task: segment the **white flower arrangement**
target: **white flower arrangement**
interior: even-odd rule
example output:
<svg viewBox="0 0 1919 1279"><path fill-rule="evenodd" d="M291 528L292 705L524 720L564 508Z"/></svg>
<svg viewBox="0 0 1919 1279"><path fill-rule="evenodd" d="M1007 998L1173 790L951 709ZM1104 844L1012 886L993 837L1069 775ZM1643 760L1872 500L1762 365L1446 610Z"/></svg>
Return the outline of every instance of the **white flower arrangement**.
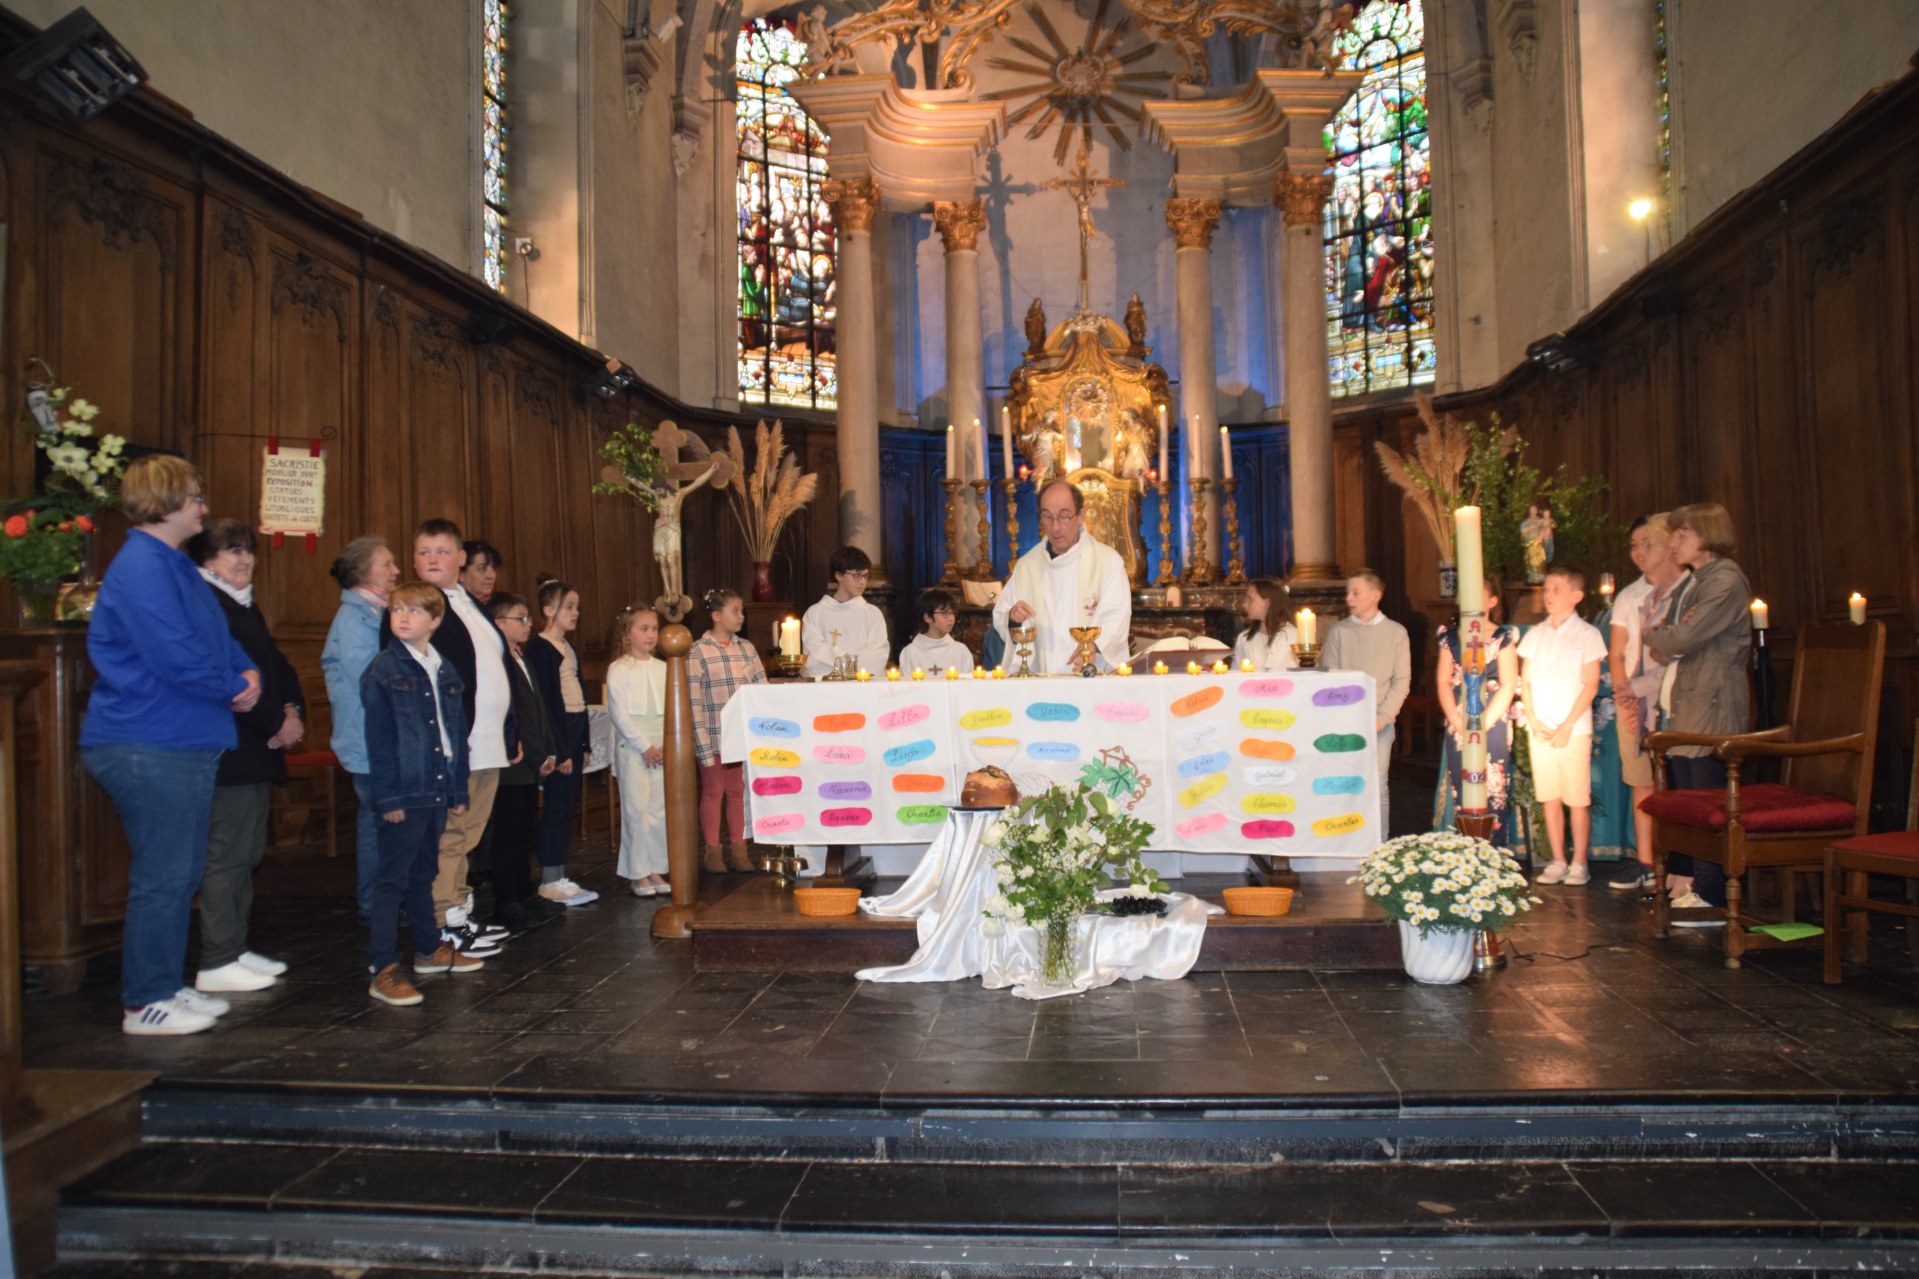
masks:
<svg viewBox="0 0 1919 1279"><path fill-rule="evenodd" d="M45 392L45 405L29 428L37 446L46 454L53 470L45 495L37 504L42 507L56 507L66 516L90 515L116 502L119 481L127 463L124 437L109 433L94 440L93 422L101 410L83 398L69 398L69 388L57 387Z"/></svg>
<svg viewBox="0 0 1919 1279"><path fill-rule="evenodd" d="M1423 935L1436 930L1470 930L1505 931L1519 915L1541 900L1526 893L1528 880L1511 854L1485 841L1448 831L1397 837L1376 848L1347 882L1358 882L1367 896L1378 902L1391 918L1417 925Z"/></svg>
<svg viewBox="0 0 1919 1279"><path fill-rule="evenodd" d="M982 834L982 844L993 852L993 871L998 889L985 903L983 933L992 938L1022 924L1078 915L1092 907L1099 892L1118 880L1131 897L1153 897L1166 891L1165 883L1140 857L1153 832L1150 823L1123 814L1119 804L1102 792L1080 782L1075 788L1057 785L1010 808Z"/></svg>

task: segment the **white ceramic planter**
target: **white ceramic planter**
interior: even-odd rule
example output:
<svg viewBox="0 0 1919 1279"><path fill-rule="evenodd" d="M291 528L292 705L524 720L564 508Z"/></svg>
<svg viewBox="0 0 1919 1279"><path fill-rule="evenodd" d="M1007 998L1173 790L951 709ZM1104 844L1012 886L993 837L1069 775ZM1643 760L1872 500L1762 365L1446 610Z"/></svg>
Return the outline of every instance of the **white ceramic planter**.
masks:
<svg viewBox="0 0 1919 1279"><path fill-rule="evenodd" d="M1416 981L1425 984L1457 984L1472 971L1474 930L1435 929L1423 937L1418 927L1401 920L1398 924L1402 954L1402 960L1406 973Z"/></svg>

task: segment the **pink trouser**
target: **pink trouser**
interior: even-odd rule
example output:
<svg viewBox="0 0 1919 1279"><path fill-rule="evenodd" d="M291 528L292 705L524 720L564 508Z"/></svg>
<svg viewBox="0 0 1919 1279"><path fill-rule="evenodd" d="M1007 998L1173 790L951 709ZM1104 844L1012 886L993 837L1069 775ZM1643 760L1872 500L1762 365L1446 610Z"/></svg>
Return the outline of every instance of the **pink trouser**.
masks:
<svg viewBox="0 0 1919 1279"><path fill-rule="evenodd" d="M743 807L743 764L725 764L717 761L700 765L700 817L704 845L711 848L721 848L721 818L723 805L732 842L745 843Z"/></svg>

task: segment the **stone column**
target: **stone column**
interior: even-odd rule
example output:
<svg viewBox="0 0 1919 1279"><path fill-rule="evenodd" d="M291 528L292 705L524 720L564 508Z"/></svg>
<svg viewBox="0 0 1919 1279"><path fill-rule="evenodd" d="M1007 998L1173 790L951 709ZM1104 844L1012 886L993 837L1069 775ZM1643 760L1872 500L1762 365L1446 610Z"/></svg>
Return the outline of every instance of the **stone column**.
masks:
<svg viewBox="0 0 1919 1279"><path fill-rule="evenodd" d="M823 183L822 196L832 208L838 233L838 300L836 334L838 386L837 437L840 490L840 534L842 543L864 550L873 562L871 586L885 584L879 456L876 323L870 228L880 206L880 189L869 176Z"/></svg>
<svg viewBox="0 0 1919 1279"><path fill-rule="evenodd" d="M1219 475L1213 309L1210 273L1210 242L1220 220L1222 204L1218 198L1169 198L1165 216L1176 242L1176 285L1181 397L1179 418L1182 448L1189 463L1180 485L1190 501L1191 490L1184 482L1200 475L1216 481ZM1221 542L1219 494L1213 488L1207 491L1205 563L1190 563L1186 580L1203 583L1217 581Z"/></svg>
<svg viewBox="0 0 1919 1279"><path fill-rule="evenodd" d="M1324 207L1330 191L1330 178L1316 173L1282 173L1276 180L1275 203L1282 209L1285 221L1282 286L1294 560L1289 586L1296 592L1315 597L1343 584L1335 550L1332 430L1324 288Z"/></svg>
<svg viewBox="0 0 1919 1279"><path fill-rule="evenodd" d="M977 237L986 224L982 200L933 202L933 220L944 245L945 325L948 421L954 426L961 453L961 466L954 479L985 480L991 476L976 474L981 453L981 432L986 430ZM973 490L967 489L968 517L964 522L962 563L970 565L981 558L976 517L972 515Z"/></svg>

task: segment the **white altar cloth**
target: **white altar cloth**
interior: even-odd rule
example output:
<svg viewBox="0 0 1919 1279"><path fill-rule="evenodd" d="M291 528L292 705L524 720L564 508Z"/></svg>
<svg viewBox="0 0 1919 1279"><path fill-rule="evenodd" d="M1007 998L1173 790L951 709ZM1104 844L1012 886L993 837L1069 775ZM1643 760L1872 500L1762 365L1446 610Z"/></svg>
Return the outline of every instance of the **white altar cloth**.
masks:
<svg viewBox="0 0 1919 1279"><path fill-rule="evenodd" d="M862 899L861 908L871 915L916 918L919 950L903 965L863 969L856 974L861 980L879 982L944 982L979 976L988 989L1010 988L1016 996L1037 1000L1081 992L1123 979L1179 979L1189 972L1199 956L1208 916L1223 911L1187 894L1170 893L1165 915L1120 917L1084 915L1077 920L1076 972L1069 986L1049 986L1040 979L1044 938L1040 929L1030 925L1008 929L995 938L985 935L984 903L996 890L991 854L979 838L1004 810L954 810L918 867L898 892L882 897ZM1100 896L1105 901L1119 894L1115 889Z"/></svg>
<svg viewBox="0 0 1919 1279"><path fill-rule="evenodd" d="M760 843L922 844L942 826L968 771L988 763L1005 768L1026 795L1056 783L1130 784L1130 792L1110 794L1156 831L1149 847L1163 851L1351 858L1367 854L1380 840L1373 681L1359 672L1297 672L1217 675L748 685L737 691L722 715L721 754L727 762L745 761L749 826Z"/></svg>

